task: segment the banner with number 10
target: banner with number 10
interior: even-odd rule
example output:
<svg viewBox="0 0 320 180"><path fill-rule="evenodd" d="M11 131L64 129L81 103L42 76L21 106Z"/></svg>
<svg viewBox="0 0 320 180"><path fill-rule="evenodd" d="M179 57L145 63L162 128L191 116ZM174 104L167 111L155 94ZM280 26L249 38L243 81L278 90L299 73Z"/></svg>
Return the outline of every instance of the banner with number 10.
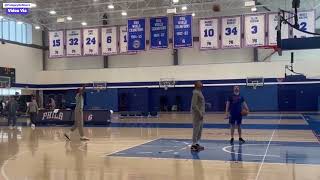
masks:
<svg viewBox="0 0 320 180"><path fill-rule="evenodd" d="M219 19L217 18L211 18L209 19L202 19L199 21L200 31L200 49L203 50L214 49L218 49L219 47Z"/></svg>

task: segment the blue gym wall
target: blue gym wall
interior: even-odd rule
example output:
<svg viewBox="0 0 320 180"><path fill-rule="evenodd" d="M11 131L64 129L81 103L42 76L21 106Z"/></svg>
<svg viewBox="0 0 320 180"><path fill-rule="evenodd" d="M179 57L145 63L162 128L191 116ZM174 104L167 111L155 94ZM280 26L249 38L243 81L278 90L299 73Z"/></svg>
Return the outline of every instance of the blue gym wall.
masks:
<svg viewBox="0 0 320 180"><path fill-rule="evenodd" d="M122 89L110 88L104 91L98 92L91 90L87 90L87 101L86 108L94 108L111 109L115 111L140 111L145 112L160 111L160 99L164 97L167 99L167 105L170 107L176 104L176 98L180 99L180 111L190 111L190 104L193 88L189 87L176 88L178 87L169 89L167 91L161 88L126 88ZM320 93L320 84L305 84L275 85L266 85L261 88L253 89L245 86L241 86L241 93L247 101L251 111L314 111L318 110ZM207 102L212 105L207 107L207 111L224 111L225 101L232 92L232 86L214 86L209 87L204 87L203 92ZM67 100L71 100L74 102L75 90L67 90L63 91L45 91L44 94L59 94L64 93Z"/></svg>

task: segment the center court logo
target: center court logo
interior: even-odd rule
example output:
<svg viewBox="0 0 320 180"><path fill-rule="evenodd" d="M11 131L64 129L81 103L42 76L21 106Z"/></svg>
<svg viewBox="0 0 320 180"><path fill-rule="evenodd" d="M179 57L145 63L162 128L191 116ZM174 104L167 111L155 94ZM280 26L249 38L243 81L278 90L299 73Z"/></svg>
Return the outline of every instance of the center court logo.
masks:
<svg viewBox="0 0 320 180"><path fill-rule="evenodd" d="M3 3L3 8L6 9L6 14L11 15L9 14L13 15L11 14L27 15L29 13L29 9L34 8L32 7L36 7L36 5L32 3Z"/></svg>

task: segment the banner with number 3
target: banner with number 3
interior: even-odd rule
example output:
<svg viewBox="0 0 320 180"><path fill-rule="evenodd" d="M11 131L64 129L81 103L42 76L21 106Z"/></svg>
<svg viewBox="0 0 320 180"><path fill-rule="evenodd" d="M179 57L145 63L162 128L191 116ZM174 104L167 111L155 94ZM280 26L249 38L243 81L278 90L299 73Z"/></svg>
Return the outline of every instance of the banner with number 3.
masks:
<svg viewBox="0 0 320 180"><path fill-rule="evenodd" d="M117 45L118 40L117 39L117 27L106 27L101 29L101 43L102 55L110 55L117 54L118 50Z"/></svg>
<svg viewBox="0 0 320 180"><path fill-rule="evenodd" d="M95 28L89 29L83 29L83 55L91 56L98 55L99 55L99 29Z"/></svg>
<svg viewBox="0 0 320 180"><path fill-rule="evenodd" d="M245 22L245 47L251 47L264 46L266 38L265 37L265 14L257 14L255 15L251 15L245 16L244 20Z"/></svg>

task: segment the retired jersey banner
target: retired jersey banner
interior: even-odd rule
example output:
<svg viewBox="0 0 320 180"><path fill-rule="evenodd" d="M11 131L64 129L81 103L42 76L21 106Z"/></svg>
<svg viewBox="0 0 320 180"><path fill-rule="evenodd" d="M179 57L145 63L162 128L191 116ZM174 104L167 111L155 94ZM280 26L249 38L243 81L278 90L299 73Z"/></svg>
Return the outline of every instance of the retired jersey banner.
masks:
<svg viewBox="0 0 320 180"><path fill-rule="evenodd" d="M127 53L127 26L120 26L119 29L119 49L120 53Z"/></svg>
<svg viewBox="0 0 320 180"><path fill-rule="evenodd" d="M303 31L311 32L315 32L315 11L311 10L313 11L299 12L298 13L298 17L299 29ZM315 35L305 33L297 30L295 29L293 29L293 37L302 38L308 37L312 37Z"/></svg>
<svg viewBox="0 0 320 180"><path fill-rule="evenodd" d="M146 49L146 40L145 31L146 33L145 24L145 19L129 19L128 22L128 44L128 51L141 51Z"/></svg>
<svg viewBox="0 0 320 180"><path fill-rule="evenodd" d="M81 56L82 55L81 44L81 30L67 30L66 33L66 56L69 57Z"/></svg>
<svg viewBox="0 0 320 180"><path fill-rule="evenodd" d="M278 13L270 13L272 14L268 14L268 44L271 45L277 45L277 31L279 19ZM281 39L288 39L289 37L289 26L287 23L283 22L282 21L281 28ZM289 16L287 12L285 15L285 19L288 19Z"/></svg>
<svg viewBox="0 0 320 180"><path fill-rule="evenodd" d="M208 19L202 19L199 21L200 31L200 49L204 50L209 49L218 49L219 47L219 28L220 30L219 23L219 19L217 18L212 18Z"/></svg>
<svg viewBox="0 0 320 180"><path fill-rule="evenodd" d="M244 21L245 27L244 31L245 35L245 47L251 47L264 46L265 44L265 34L266 30L265 23L265 14L256 14L254 15L249 15L244 17Z"/></svg>
<svg viewBox="0 0 320 180"><path fill-rule="evenodd" d="M62 31L50 31L49 34L49 58L53 58L62 57L64 56L64 32Z"/></svg>
<svg viewBox="0 0 320 180"><path fill-rule="evenodd" d="M173 40L174 48L181 48L192 47L193 45L192 26L192 15L174 15L173 18L173 26L174 24L173 33Z"/></svg>
<svg viewBox="0 0 320 180"><path fill-rule="evenodd" d="M150 47L151 49L155 49L168 48L168 43L169 45L168 38L168 17L157 17L153 18L150 18Z"/></svg>
<svg viewBox="0 0 320 180"><path fill-rule="evenodd" d="M100 55L99 54L99 29L97 28L91 28L87 29L83 29L83 55L88 56Z"/></svg>
<svg viewBox="0 0 320 180"><path fill-rule="evenodd" d="M117 46L118 42L117 37L117 27L104 27L102 28L101 29L101 43L102 55L108 55L117 54L118 50Z"/></svg>
<svg viewBox="0 0 320 180"><path fill-rule="evenodd" d="M233 17L223 17L221 20L221 36L222 48L241 48L242 41L241 40L242 29L241 22L241 16L235 16Z"/></svg>

